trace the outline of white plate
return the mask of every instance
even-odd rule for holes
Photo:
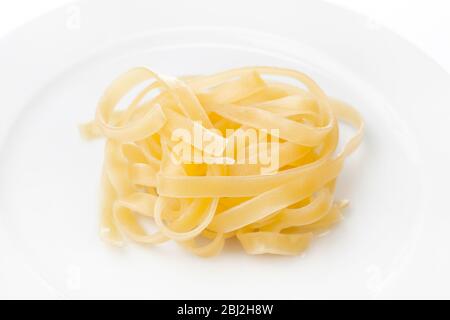
[[[133,298],[368,298],[449,297],[450,237],[450,212],[445,190],[449,176],[449,125],[450,77],[433,62],[404,40],[354,14],[318,1],[279,0],[266,2],[259,0],[196,1],[90,0],[58,10],[18,30],[0,42],[0,85],[2,89],[0,131],[0,297]],[[102,143],[85,143],[78,137],[77,124],[93,117],[97,101],[105,86],[118,74],[136,65],[146,65],[160,72],[175,75],[207,73],[244,65],[270,65],[291,67],[311,74],[327,92],[356,105],[367,121],[367,132],[362,148],[348,161],[338,186],[338,194],[353,201],[344,222],[316,241],[304,257],[254,257],[245,255],[236,243],[229,245],[219,257],[205,260],[194,257],[172,244],[155,247],[143,247],[131,244],[121,251],[102,243],[98,236],[98,183],[102,158]]]

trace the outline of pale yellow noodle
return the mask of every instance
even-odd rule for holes
[[[142,244],[156,244],[172,240],[191,253],[204,257],[216,256],[229,238],[237,238],[246,252],[252,254],[296,255],[304,251],[316,234],[327,230],[340,220],[347,201],[334,201],[335,184],[345,160],[361,144],[364,124],[358,112],[343,102],[328,97],[313,80],[303,73],[288,69],[269,67],[250,67],[231,70],[212,75],[176,78],[160,75],[144,67],[131,70],[116,79],[106,91],[98,105],[95,120],[80,126],[81,135],[89,139],[104,137],[106,142],[102,181],[101,232],[103,239],[117,245],[123,244],[123,235]],[[252,129],[259,133],[269,133],[267,138],[245,145],[234,145],[234,139],[243,137],[244,130]],[[338,153],[339,121],[343,121],[355,128],[355,133]],[[277,161],[267,173],[263,171],[266,165],[257,161],[270,151],[277,152]],[[176,147],[189,151],[204,162],[193,161],[185,154],[173,161]],[[204,142],[191,138],[198,133],[221,148],[211,149]],[[117,111],[118,105],[134,91],[138,91],[126,108]],[[143,218],[153,222],[156,231],[150,233],[142,223]],[[180,129],[190,134],[174,140],[174,132]],[[199,238],[206,238],[207,244],[198,244]],[[241,129],[229,134],[227,129]],[[153,98],[145,100],[153,92]]]

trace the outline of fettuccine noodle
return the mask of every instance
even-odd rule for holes
[[[105,156],[102,179],[101,234],[104,239],[120,246],[126,237],[143,244],[157,244],[172,240],[196,255],[207,257],[219,254],[227,239],[236,238],[248,254],[298,255],[307,248],[314,235],[327,230],[341,219],[343,209],[349,202],[334,200],[335,183],[346,159],[358,146],[362,139],[364,124],[358,112],[351,107],[326,95],[313,80],[304,74],[293,70],[269,67],[253,67],[236,69],[208,76],[194,76],[175,78],[159,75],[144,67],[133,69],[116,79],[106,91],[98,105],[95,120],[81,126],[81,132],[88,139],[102,137],[106,139]],[[339,119],[354,127],[356,133],[339,152],[337,149],[339,138]],[[232,144],[233,139],[242,138],[246,129],[267,138],[244,144]],[[270,153],[273,161],[270,170],[257,160]],[[156,227],[154,232],[149,232],[143,220],[151,220]],[[213,143],[208,146],[202,141],[191,137],[197,135]],[[173,136],[180,129],[192,135]],[[198,157],[190,163],[189,155]],[[175,152],[180,161],[173,161]],[[179,154],[180,150],[193,152]]]

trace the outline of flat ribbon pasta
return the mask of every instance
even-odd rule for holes
[[[228,239],[236,238],[248,254],[298,255],[308,247],[315,234],[325,231],[340,220],[348,201],[335,201],[334,196],[336,181],[346,159],[361,143],[364,127],[363,120],[357,111],[343,102],[328,97],[313,80],[304,74],[293,70],[270,67],[250,67],[231,70],[212,75],[175,78],[161,75],[142,67],[133,69],[116,79],[106,91],[99,103],[94,120],[79,127],[82,135],[89,139],[102,137],[106,139],[105,156],[102,179],[101,234],[104,239],[116,245],[122,245],[124,236],[142,244],[156,244],[172,240],[193,254],[204,257],[217,256]],[[339,121],[345,122],[355,128],[355,133],[341,150],[337,150],[339,139]],[[144,219],[153,222],[156,231],[148,232]],[[124,101],[131,101],[123,108],[118,108]],[[234,143],[240,137],[244,143]]]

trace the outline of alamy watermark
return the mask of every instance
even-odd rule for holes
[[[244,129],[227,129],[224,138],[219,130],[213,129],[206,130],[199,122],[195,122],[192,130],[180,128],[176,129],[172,132],[171,139],[174,145],[171,149],[170,157],[172,162],[178,165],[185,164],[251,165],[258,165],[261,174],[271,174],[276,173],[280,165],[280,152],[279,129],[256,129],[252,128]]]
[[[77,31],[81,29],[81,8],[77,5],[70,5],[66,10],[66,16],[67,14],[66,23],[66,28],[69,30],[73,31]]]

